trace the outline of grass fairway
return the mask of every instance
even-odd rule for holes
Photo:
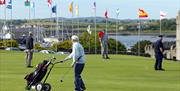
[[[153,67],[154,63],[154,59],[141,57],[121,55],[110,55],[111,60],[105,61],[102,60],[100,55],[87,55],[86,57],[87,61],[86,66],[83,73],[84,81],[85,79],[87,90],[85,91],[180,91],[180,62],[164,61],[163,65],[166,70],[167,71],[154,71]],[[26,74],[29,73],[35,69],[33,68],[26,68],[24,58],[25,60],[25,53],[21,52],[0,51],[0,91],[25,91],[25,87],[26,83],[24,79],[23,79]],[[65,78],[63,83],[60,83],[60,77],[67,71],[67,67],[69,67],[71,61],[68,62],[63,64],[57,64],[54,68],[47,81],[49,83],[51,83],[52,87],[52,91],[73,91],[73,71],[70,72]],[[53,56],[57,57],[58,60],[62,59],[66,57],[66,55],[49,55],[45,54],[35,53],[34,55],[33,62],[33,66],[34,66],[43,60],[49,58]]]

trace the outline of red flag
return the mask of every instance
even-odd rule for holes
[[[0,5],[1,5],[5,4],[6,0],[0,0]]]
[[[147,11],[146,13],[143,9],[139,9],[138,15],[139,13],[139,18],[144,18],[148,17]]]
[[[107,9],[104,15],[107,20],[108,17],[108,12]]]
[[[52,0],[48,0],[48,7],[51,7],[52,4]]]

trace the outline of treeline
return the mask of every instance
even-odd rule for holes
[[[140,20],[141,29],[144,30],[160,30],[160,21],[158,20],[142,20],[141,22]],[[164,30],[170,30],[168,31],[176,30],[176,19],[163,19],[165,20],[161,20],[161,29]],[[135,22],[137,23],[130,23],[124,24],[124,29],[122,30],[127,30],[132,31],[140,29],[139,28],[139,21]]]
[[[46,48],[41,46],[41,44],[37,43],[35,43],[34,49],[39,51],[41,50],[45,50],[62,51],[67,51],[71,52],[72,44],[71,40],[65,40],[65,41],[53,44],[51,47]],[[86,32],[84,32],[80,37],[80,42],[83,46],[86,53],[95,53],[95,40],[94,36],[95,34],[90,35]],[[118,53],[124,54],[122,53],[126,54],[128,50],[127,49],[125,45],[119,41],[117,41],[114,39],[110,38],[108,42],[109,44],[109,53],[116,53],[116,41],[117,43]],[[14,47],[18,48],[19,46],[17,41],[15,40],[0,40],[0,49],[4,49],[8,47]],[[143,55],[145,53],[145,49],[144,49],[146,45],[148,45],[152,44],[152,42],[145,40],[141,41],[140,42],[140,51]],[[97,36],[96,41],[96,45],[97,53],[101,53],[101,50],[100,43],[97,35],[96,38]],[[136,44],[132,46],[131,51],[131,53],[137,54],[138,50],[138,41]]]

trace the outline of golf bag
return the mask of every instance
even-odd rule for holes
[[[51,63],[51,61],[44,60],[42,63],[38,64],[38,65],[35,70],[36,71],[29,73],[31,74],[28,74],[23,78],[26,79],[27,83],[26,89],[28,90],[32,89],[33,86],[35,86],[36,91],[50,91],[51,87],[51,85],[47,83],[45,83],[54,65],[55,64]],[[48,69],[48,68],[50,64],[53,65],[49,68],[49,72]],[[44,81],[42,82],[41,82],[44,77],[45,77]],[[46,72],[48,71],[48,73]],[[46,74],[47,73],[47,76]]]

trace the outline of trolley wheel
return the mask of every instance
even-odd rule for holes
[[[51,89],[51,85],[49,83],[45,83],[44,85],[43,83],[43,90],[46,91],[50,91]]]
[[[43,89],[43,84],[42,83],[38,83],[35,87],[36,91],[42,91]]]

